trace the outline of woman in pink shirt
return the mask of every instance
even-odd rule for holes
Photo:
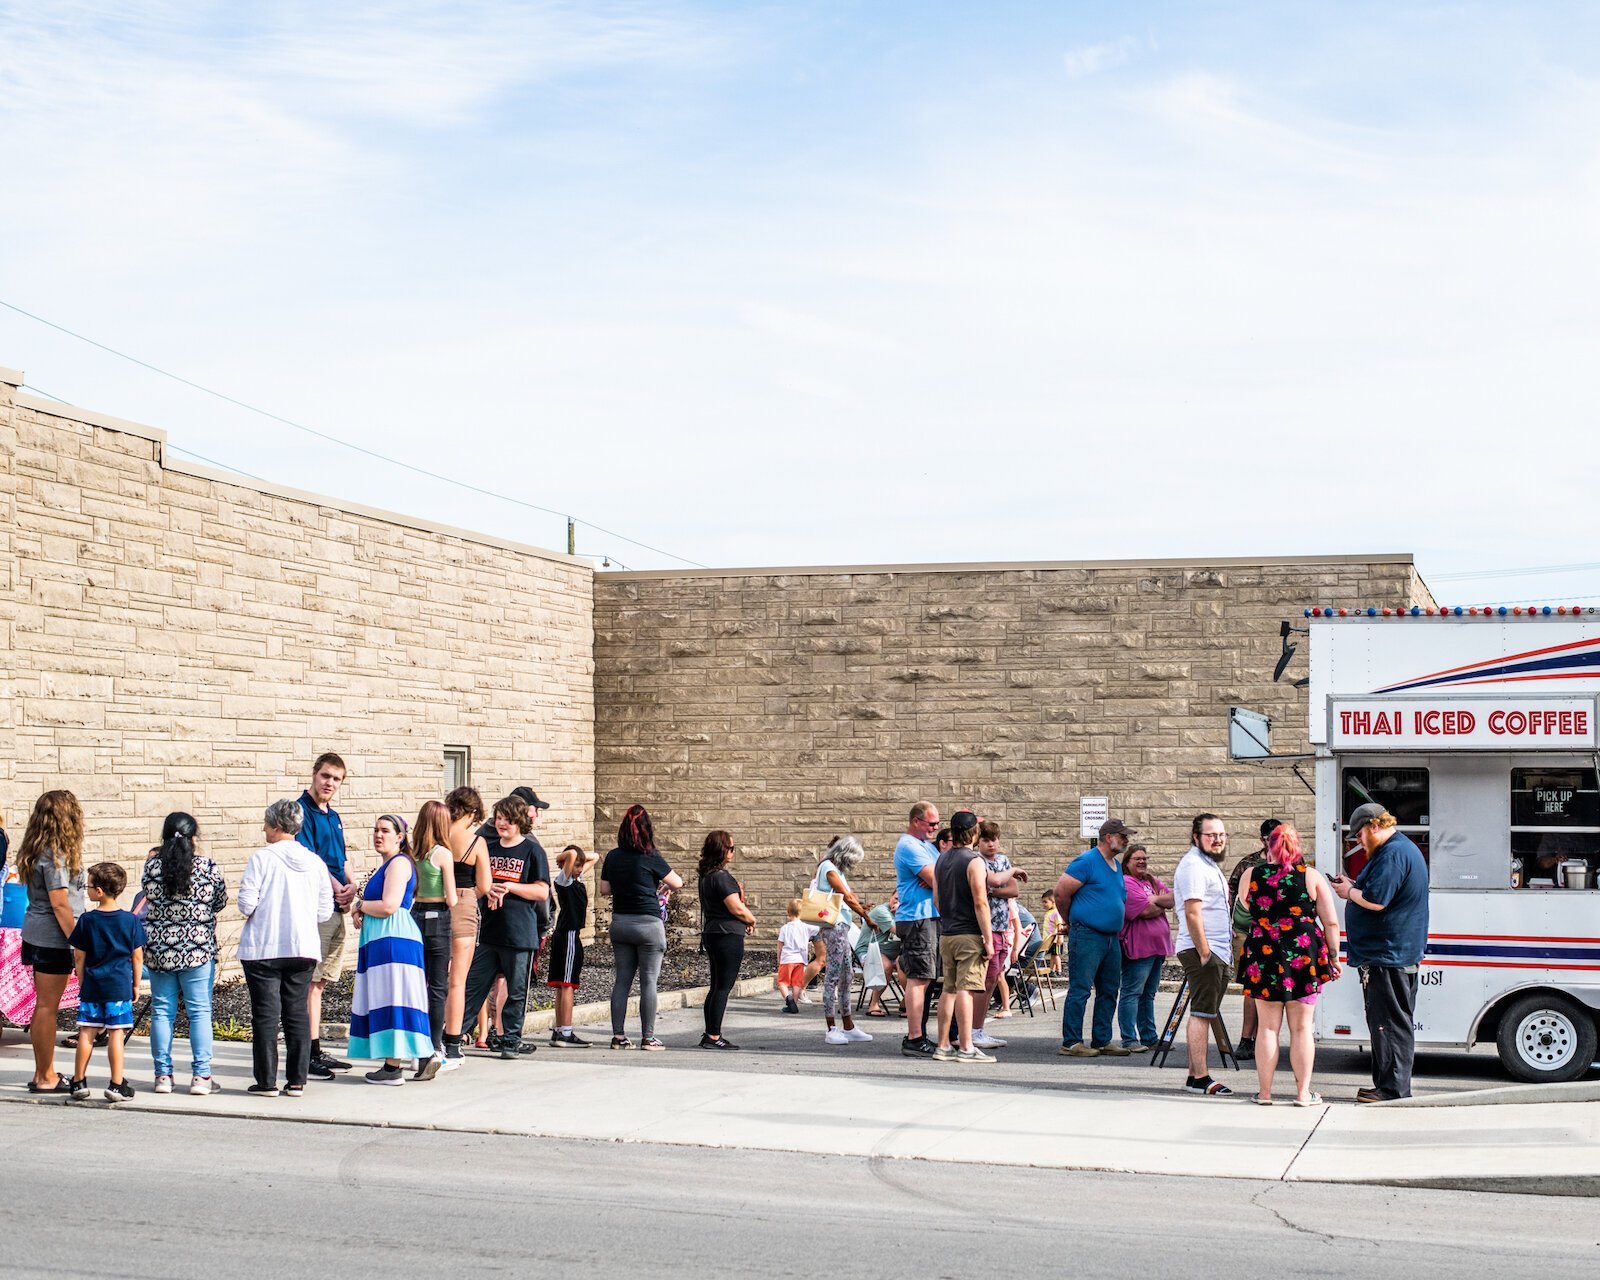
[[[1135,1053],[1157,1049],[1157,1033],[1155,1025],[1155,1001],[1166,957],[1174,953],[1172,933],[1167,914],[1175,902],[1170,887],[1149,872],[1147,848],[1141,844],[1132,844],[1122,857],[1126,892],[1125,923],[1121,933],[1123,960],[1118,1010],[1123,1047]]]

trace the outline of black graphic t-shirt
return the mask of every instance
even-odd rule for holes
[[[498,909],[491,909],[487,900],[480,904],[480,941],[490,945],[534,951],[539,946],[540,932],[536,903],[508,893]],[[491,883],[516,884],[549,883],[550,877],[545,851],[531,835],[509,849],[501,845],[497,837],[487,848]]]

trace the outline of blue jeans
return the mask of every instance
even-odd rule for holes
[[[1091,990],[1095,995],[1091,1047],[1100,1048],[1111,1042],[1121,974],[1121,945],[1119,934],[1107,934],[1080,924],[1071,924],[1068,931],[1067,946],[1069,989],[1063,1005],[1062,1044],[1069,1046],[1082,1040],[1082,1028]]]
[[[148,975],[151,988],[151,1051],[156,1075],[172,1076],[173,1027],[180,993],[188,1016],[193,1075],[203,1077],[210,1077],[213,1049],[212,994],[215,971],[214,961],[187,969],[168,972],[149,970]]]
[[[1157,1042],[1155,1022],[1155,1003],[1166,957],[1158,955],[1136,959],[1123,958],[1118,1015],[1123,1044],[1131,1046],[1136,1043],[1153,1044]]]

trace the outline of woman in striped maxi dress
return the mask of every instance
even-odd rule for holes
[[[353,1059],[383,1059],[383,1066],[364,1076],[372,1084],[404,1085],[408,1062],[425,1060],[433,1052],[429,1026],[422,936],[410,912],[416,881],[416,869],[409,850],[404,819],[394,815],[382,815],[374,826],[374,850],[385,860],[367,884],[359,904],[360,932],[348,1052]]]

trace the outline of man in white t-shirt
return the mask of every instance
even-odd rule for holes
[[[1174,878],[1174,899],[1178,908],[1177,957],[1184,971],[1190,994],[1190,1017],[1187,1029],[1188,1077],[1185,1090],[1209,1096],[1228,1096],[1234,1091],[1211,1078],[1208,1069],[1208,1042],[1221,1012],[1222,1000],[1231,979],[1231,907],[1227,878],[1222,868],[1227,838],[1222,819],[1207,812],[1192,820],[1192,846],[1179,863]]]

